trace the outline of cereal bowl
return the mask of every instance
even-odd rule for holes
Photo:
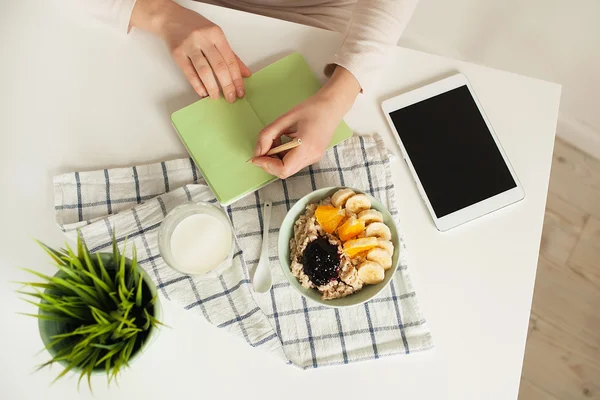
[[[365,194],[371,202],[371,209],[376,210],[383,216],[383,223],[389,228],[391,235],[390,240],[394,247],[391,268],[385,269],[385,275],[382,281],[378,283],[364,286],[359,290],[345,297],[323,300],[321,294],[316,288],[305,288],[291,271],[291,257],[290,241],[294,236],[294,226],[296,221],[303,216],[308,205],[321,202],[343,188],[339,187],[330,187],[314,191],[303,197],[289,210],[282,223],[278,239],[278,254],[283,273],[293,288],[305,297],[324,306],[337,308],[354,306],[369,301],[388,285],[397,269],[399,261],[399,250],[400,244],[397,227],[390,213],[379,200],[361,191],[352,189],[357,194]]]

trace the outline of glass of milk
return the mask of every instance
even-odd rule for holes
[[[160,254],[168,265],[182,273],[189,275],[199,275],[219,270],[231,264],[235,242],[232,228],[229,220],[224,212],[219,208],[208,203],[200,202],[191,202],[176,207],[166,216],[159,230],[158,239]]]

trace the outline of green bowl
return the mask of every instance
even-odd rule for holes
[[[293,288],[306,298],[312,301],[328,307],[337,308],[355,306],[368,301],[374,297],[387,286],[395,273],[399,264],[398,250],[400,245],[397,227],[389,211],[382,205],[380,201],[365,193],[371,201],[372,208],[382,213],[384,219],[384,223],[389,227],[392,235],[392,242],[394,246],[394,254],[392,258],[392,267],[385,272],[385,278],[381,283],[374,285],[365,285],[363,289],[351,295],[341,298],[329,300],[322,300],[319,292],[315,289],[308,289],[303,287],[292,273],[290,267],[290,254],[289,243],[293,235],[294,224],[300,215],[304,213],[306,206],[311,203],[316,203],[330,196],[342,187],[330,187],[317,190],[301,198],[289,211],[283,221],[280,230],[278,241],[278,254],[283,273]],[[361,191],[353,189],[357,193],[364,193]]]

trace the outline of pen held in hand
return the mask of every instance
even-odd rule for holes
[[[299,138],[297,138],[289,142],[285,143],[270,150],[266,155],[269,156],[274,155],[280,153],[284,151],[290,150],[297,147],[302,144],[302,140]]]
[[[267,152],[265,156],[269,156],[293,149],[301,145],[303,141],[299,138],[297,138],[293,140],[271,149]],[[247,161],[247,162],[251,162],[252,158]]]

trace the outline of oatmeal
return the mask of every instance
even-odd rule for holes
[[[309,204],[304,212],[294,223],[294,235],[290,242],[291,271],[304,288],[315,288],[321,293],[322,299],[328,300],[348,296],[362,289],[365,284],[375,284],[384,280],[386,270],[392,267],[393,247],[389,228],[383,222],[383,216],[377,210],[371,210],[371,203],[367,196],[355,193],[350,189],[341,189],[330,198],[325,199],[318,204]]]

